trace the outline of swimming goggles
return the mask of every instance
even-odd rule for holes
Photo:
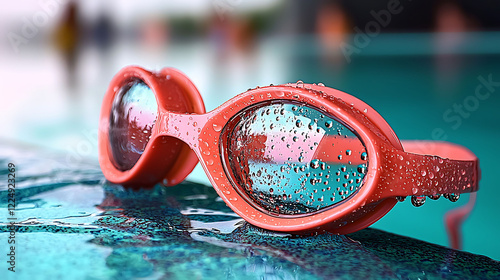
[[[460,194],[477,191],[480,174],[478,159],[472,152],[461,146],[445,142],[423,141],[400,141],[385,120],[373,109],[360,100],[348,94],[322,85],[295,83],[275,86],[257,87],[236,96],[211,112],[206,113],[202,99],[197,89],[185,75],[170,67],[155,73],[133,66],[122,69],[113,79],[102,103],[99,130],[99,155],[102,171],[109,181],[134,188],[148,187],[160,182],[169,187],[182,182],[199,161],[217,193],[234,212],[253,225],[270,230],[299,233],[326,231],[342,234],[350,233],[367,227],[382,217],[399,201],[410,195],[414,206],[421,206],[427,197],[437,199],[442,195],[455,202]]]

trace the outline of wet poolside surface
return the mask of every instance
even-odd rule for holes
[[[7,219],[7,191],[3,183],[0,192],[1,209],[0,232],[2,247],[1,275],[5,275],[7,279],[263,279],[468,279],[500,279],[500,263],[487,257],[449,249],[444,247],[374,229],[366,229],[347,236],[324,234],[313,236],[295,236],[262,230],[245,222],[229,209],[210,186],[186,182],[175,187],[167,188],[158,186],[150,190],[132,191],[106,182],[98,166],[94,164],[69,163],[62,157],[55,157],[39,151],[3,144],[0,149],[1,176],[7,178],[7,164],[12,161],[16,166],[16,256],[15,273],[9,272],[5,258],[8,248],[7,239],[10,234]]]

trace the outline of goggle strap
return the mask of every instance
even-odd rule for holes
[[[474,192],[478,190],[478,183],[480,179],[479,163],[477,157],[469,150],[462,146],[446,142],[428,141],[402,141],[405,151],[402,151],[383,144],[382,151],[386,156],[381,169],[382,173],[381,176],[380,197],[411,196],[431,196],[439,194],[456,194]]]

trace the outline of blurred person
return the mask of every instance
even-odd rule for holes
[[[212,73],[213,76],[212,81],[224,81],[224,83],[213,85],[218,88],[212,92],[235,92],[235,89],[243,90],[242,85],[256,84],[258,64],[256,48],[257,32],[256,27],[248,15],[235,15],[227,14],[222,18],[214,14],[211,20],[208,32],[209,40],[212,48],[214,48],[213,64],[215,69]],[[220,96],[220,98],[225,99],[232,97],[232,95],[227,97]],[[217,99],[211,99],[210,100],[217,101]]]
[[[436,67],[438,79],[438,83],[439,91],[445,93],[451,93],[455,91],[453,86],[457,85],[457,81],[463,65],[463,55],[460,54],[460,50],[466,42],[467,38],[467,32],[472,30],[472,22],[463,9],[458,5],[456,1],[450,0],[446,0],[438,3],[435,12],[435,25],[434,29],[435,35],[434,44],[436,56]]]
[[[76,83],[76,64],[79,46],[82,33],[80,27],[78,17],[78,5],[74,2],[69,2],[65,7],[64,15],[61,22],[58,25],[55,32],[54,41],[56,47],[62,55],[64,61],[67,74],[67,83],[70,88],[74,88]],[[76,91],[69,90],[71,93]]]
[[[250,54],[253,50],[255,46],[256,34],[255,28],[250,20],[244,16],[239,17],[231,15],[228,15],[223,18],[216,16],[213,17],[209,32],[209,36],[213,44],[216,48],[216,53],[217,57],[220,61],[224,61],[235,55],[243,54]]]
[[[170,39],[170,28],[167,20],[165,20],[159,17],[151,17],[147,18],[140,24],[139,35],[140,44],[146,49],[150,51],[157,52],[164,52],[169,43]]]
[[[350,27],[348,16],[340,4],[336,1],[323,1],[318,8],[318,12],[316,20],[316,34],[318,37],[321,48],[323,58],[330,63],[340,68],[344,64],[345,60],[340,46],[347,40],[348,34]]]
[[[115,38],[115,33],[116,29],[109,14],[104,11],[99,15],[94,24],[92,30],[92,36],[95,43],[100,52],[107,54]]]

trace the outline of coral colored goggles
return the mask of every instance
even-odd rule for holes
[[[136,188],[151,186],[159,182],[169,187],[183,181],[199,161],[216,191],[229,207],[247,221],[259,227],[271,230],[301,233],[325,230],[341,234],[353,232],[367,227],[382,217],[400,200],[410,195],[414,205],[419,206],[429,197],[435,200],[442,195],[455,202],[460,193],[477,192],[480,173],[477,157],[465,147],[443,142],[421,141],[400,141],[385,120],[372,108],[349,94],[325,86],[299,83],[257,88],[238,95],[211,112],[206,113],[200,94],[190,80],[177,70],[168,67],[155,74],[139,67],[125,67],[114,77],[103,101],[99,130],[100,165],[108,181]]]

